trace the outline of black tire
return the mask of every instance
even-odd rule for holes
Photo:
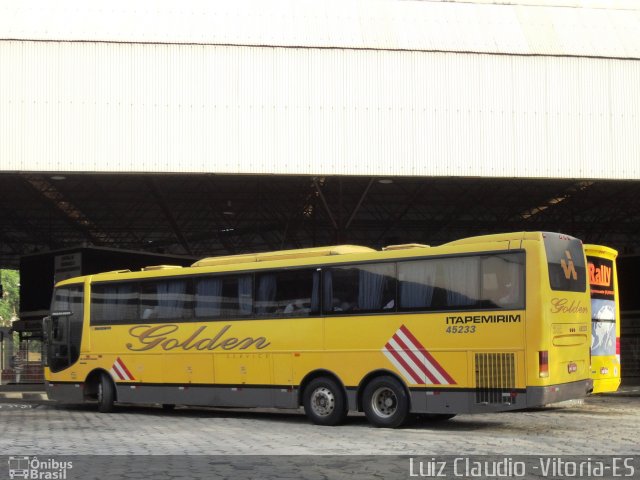
[[[372,424],[377,427],[390,428],[396,428],[402,426],[409,418],[409,399],[406,391],[401,383],[395,378],[388,376],[374,378],[365,388],[363,394],[363,409],[367,419]]]
[[[115,387],[112,381],[106,374],[102,374],[99,379],[97,396],[98,400],[98,408],[99,412],[103,413],[107,413],[112,412],[114,408],[115,396]]]
[[[321,377],[313,380],[308,384],[304,391],[303,398],[303,403],[306,415],[315,424],[329,426],[333,426],[341,424],[347,416],[348,408],[347,402],[344,391],[340,385],[332,379],[327,377]]]

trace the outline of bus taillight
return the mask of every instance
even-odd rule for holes
[[[620,361],[620,337],[616,337],[616,356],[619,363]]]
[[[549,376],[548,361],[548,351],[539,351],[539,376],[542,378],[546,378]]]

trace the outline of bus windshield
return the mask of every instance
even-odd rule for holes
[[[616,315],[615,294],[613,282],[613,261],[605,258],[590,256],[588,261],[592,303],[592,355],[616,355]]]
[[[584,292],[586,289],[586,276],[585,259],[581,240],[565,235],[545,232],[543,235],[548,267],[550,285],[552,290],[559,291]]]

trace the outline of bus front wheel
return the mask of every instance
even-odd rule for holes
[[[106,375],[102,374],[99,381],[98,386],[98,392],[97,396],[98,400],[98,408],[99,412],[103,413],[107,413],[112,412],[114,408],[115,394],[115,388],[110,378]]]
[[[409,414],[409,400],[406,391],[401,383],[395,378],[388,376],[384,376],[373,379],[365,388],[363,394],[363,408],[366,417],[370,423],[377,427],[395,428],[401,426],[407,421]]]
[[[311,381],[304,391],[303,401],[305,412],[309,419],[315,424],[329,426],[334,426],[343,422],[347,414],[347,403],[344,392],[338,383],[331,378],[321,377]]]

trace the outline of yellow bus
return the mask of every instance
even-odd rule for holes
[[[591,357],[591,372],[594,383],[593,393],[616,392],[621,382],[620,353],[620,321],[616,259],[619,252],[606,246],[588,244],[584,246],[587,258],[587,269],[591,295],[592,316]]]
[[[312,422],[323,425],[341,424],[349,411],[362,411],[374,426],[398,427],[413,413],[432,419],[446,419],[460,413],[478,413],[522,409],[585,396],[592,388],[589,369],[590,314],[584,249],[580,240],[556,233],[523,232],[467,238],[436,247],[413,244],[392,246],[380,251],[358,246],[340,246],[207,258],[185,268],[158,265],[135,272],[117,271],[61,281],[55,288],[50,315],[45,321],[47,364],[45,371],[49,398],[70,403],[97,401],[99,411],[110,412],[116,402],[133,404],[293,408],[302,406]]]

